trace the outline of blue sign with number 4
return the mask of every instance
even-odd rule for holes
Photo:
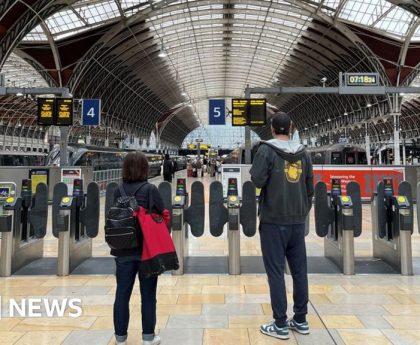
[[[209,102],[209,125],[225,125],[225,100],[223,99],[210,99]]]
[[[101,100],[99,99],[82,99],[82,125],[87,126],[98,126],[100,125],[101,113]]]

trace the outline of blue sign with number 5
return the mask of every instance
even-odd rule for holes
[[[82,99],[82,125],[87,126],[98,126],[100,125],[101,113],[101,100],[99,99]]]
[[[223,99],[210,99],[209,102],[209,125],[225,125],[225,100]]]

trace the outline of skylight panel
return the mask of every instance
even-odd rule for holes
[[[71,10],[65,10],[57,13],[47,19],[46,23],[51,33],[54,34],[65,31],[80,27],[85,26],[85,23]]]
[[[412,14],[399,7],[396,7],[390,11],[384,18],[375,25],[375,28],[381,29],[398,35],[403,36],[407,33],[409,26],[413,18]]]
[[[105,1],[75,8],[78,13],[90,24],[96,23],[119,17],[120,13],[116,4],[114,0]]]
[[[23,41],[47,41],[48,39],[40,25],[38,25],[29,33],[24,37]]]

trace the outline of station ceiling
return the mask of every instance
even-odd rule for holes
[[[0,4],[0,67],[6,76],[6,84],[24,87],[45,85],[69,87],[75,98],[102,98],[104,115],[101,126],[92,130],[93,142],[101,144],[106,136],[119,139],[131,134],[147,141],[152,131],[158,130],[162,141],[179,146],[187,134],[207,121],[207,99],[242,97],[245,87],[296,86],[319,86],[321,78],[326,77],[328,86],[337,86],[339,72],[379,72],[383,85],[412,85],[418,81],[420,57],[420,1],[387,0],[196,0],[158,0],[2,0]],[[273,95],[267,97],[271,114],[278,109],[290,112],[301,132],[313,135],[328,135],[332,140],[344,131],[358,141],[368,131],[373,142],[386,141],[392,134],[393,128],[388,116],[393,110],[393,100],[383,96],[343,96]],[[34,101],[27,98],[6,97],[0,104],[0,119],[4,132],[15,134],[37,133],[42,136],[44,129],[36,127]],[[417,98],[407,98],[402,107],[401,128],[403,139],[420,138],[419,102]],[[76,123],[70,135],[75,140],[85,133],[85,129]],[[263,139],[271,135],[267,129],[255,129]]]

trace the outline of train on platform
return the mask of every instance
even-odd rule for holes
[[[135,150],[129,150],[113,148],[98,147],[79,144],[68,144],[68,166],[92,166],[95,171],[104,170],[121,169],[123,160],[127,153],[134,151]],[[162,155],[154,153],[144,153],[148,160],[149,164],[149,177],[159,176],[161,173],[161,168],[163,161]],[[60,166],[60,148],[57,144],[50,152],[47,157],[46,162],[47,166]]]
[[[26,151],[0,151],[0,166],[44,166],[46,160],[47,154],[42,152]]]
[[[311,156],[312,162],[313,164],[324,165],[367,165],[367,157],[365,149],[356,145],[344,143],[338,143],[330,145],[311,148],[307,149]]]
[[[309,148],[306,150],[310,153],[313,164],[326,165],[366,165],[367,163],[366,150],[358,146],[350,144],[339,143],[334,145],[315,147],[317,148]],[[244,145],[235,149],[223,159],[222,164],[244,164],[245,160],[245,152]],[[252,161],[258,149],[259,143],[253,143],[251,151],[251,161]]]

